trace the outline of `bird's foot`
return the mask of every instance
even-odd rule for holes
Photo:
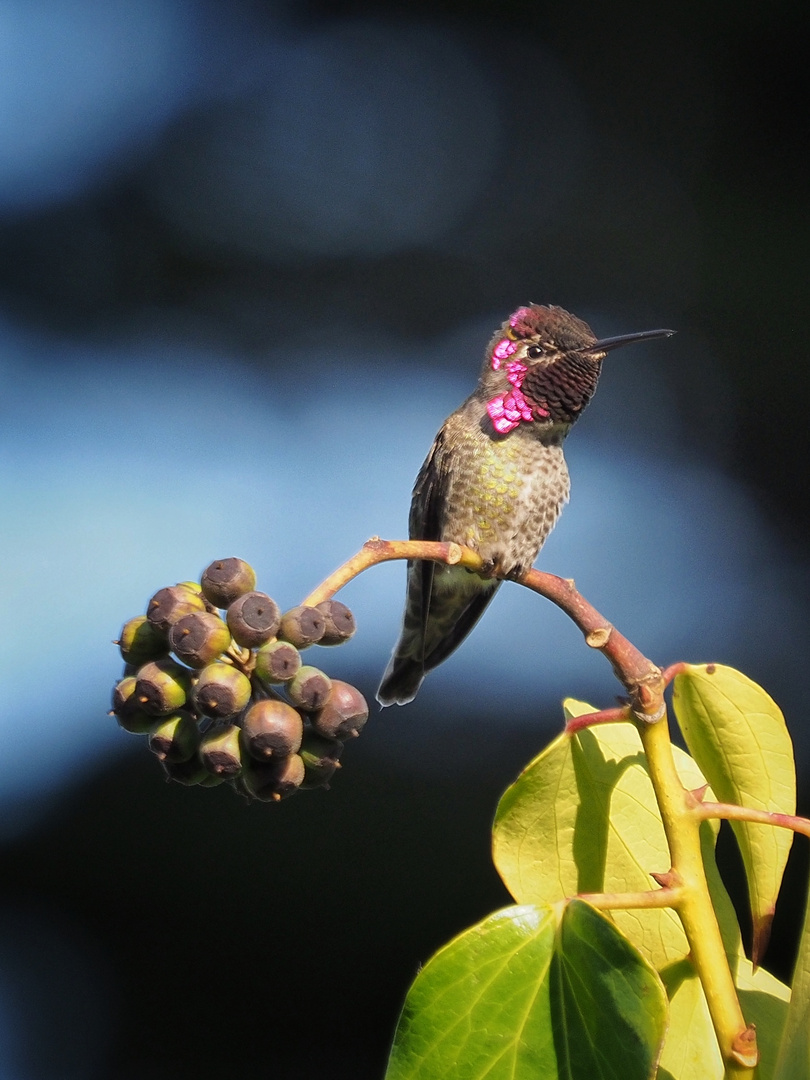
[[[522,566],[516,566],[512,564],[508,566],[499,558],[485,560],[483,566],[476,572],[482,577],[489,579],[512,579],[518,577],[522,574]]]

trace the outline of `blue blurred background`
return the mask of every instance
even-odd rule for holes
[[[490,332],[520,303],[557,302],[586,319],[600,336],[667,325],[679,336],[610,356],[595,401],[567,445],[573,496],[538,565],[575,580],[583,593],[655,662],[718,660],[741,668],[769,690],[786,712],[805,777],[810,751],[804,717],[808,570],[810,368],[806,365],[804,105],[807,16],[795,6],[683,5],[667,11],[625,0],[597,11],[585,3],[212,0],[0,0],[0,543],[4,560],[0,804],[0,1080],[161,1080],[168,1076],[380,1077],[400,1001],[420,962],[452,934],[508,900],[488,859],[488,828],[498,795],[561,724],[560,699],[569,693],[607,707],[619,687],[560,613],[515,587],[505,587],[467,644],[429,679],[413,706],[374,714],[331,791],[299,796],[280,807],[246,807],[228,791],[167,787],[145,747],[104,715],[120,664],[110,640],[159,586],[197,575],[213,557],[244,556],[282,606],[292,606],[371,535],[404,536],[412,481],[441,421],[472,389]],[[399,628],[405,571],[393,563],[366,574],[344,592],[360,623],[357,638],[322,661],[371,697]],[[787,977],[806,861],[799,852],[777,918],[770,966]]]

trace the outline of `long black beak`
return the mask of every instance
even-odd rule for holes
[[[648,331],[639,332],[605,338],[576,351],[583,353],[607,352],[624,345],[648,340],[656,338],[669,337],[677,332],[666,328]]]

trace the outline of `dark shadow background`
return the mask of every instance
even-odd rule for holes
[[[167,787],[145,748],[103,716],[119,666],[108,640],[159,586],[197,574],[211,558],[239,553],[256,564],[261,586],[290,606],[372,534],[403,535],[411,481],[441,420],[471,389],[488,334],[514,307],[530,301],[559,303],[588,319],[599,335],[671,325],[679,336],[610,362],[593,406],[568,445],[575,496],[539,564],[576,582],[656,662],[716,660],[743,668],[782,704],[796,741],[802,811],[808,812],[804,674],[807,654],[810,370],[806,358],[806,180],[807,14],[795,3],[679,5],[494,2],[240,3],[197,0],[9,0],[0,11],[0,126],[0,475],[5,553],[0,857],[0,1079],[201,1077],[380,1077],[403,994],[422,961],[451,936],[509,900],[489,862],[489,826],[499,794],[560,725],[559,699],[567,693],[609,706],[617,686],[562,619],[505,590],[474,636],[407,709],[375,713],[333,787],[273,807],[244,805],[228,791]],[[361,625],[356,642],[319,660],[372,695],[397,630],[403,570],[389,566],[346,592]],[[805,848],[793,854],[767,965],[787,979],[808,869]],[[740,887],[734,846],[723,841],[729,880]]]

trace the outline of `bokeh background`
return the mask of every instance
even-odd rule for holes
[[[567,444],[574,496],[538,564],[567,577],[657,663],[716,660],[743,668],[781,703],[793,731],[807,813],[808,437],[806,116],[808,15],[802,5],[480,0],[301,2],[230,0],[0,0],[0,544],[3,554],[0,731],[0,1080],[163,1080],[170,1077],[380,1078],[400,1003],[416,970],[445,939],[509,900],[489,862],[488,832],[498,794],[559,727],[566,694],[610,706],[618,686],[559,612],[507,586],[463,649],[431,676],[414,705],[374,714],[330,792],[301,795],[279,807],[246,806],[229,791],[166,786],[144,745],[104,715],[120,663],[110,640],[159,586],[197,575],[213,557],[244,556],[283,607],[294,604],[370,535],[404,536],[412,481],[439,424],[472,388],[490,332],[519,303],[558,302],[589,321],[599,336],[665,326],[679,336],[610,355],[596,399]],[[360,627],[356,640],[321,660],[372,697],[400,622],[404,568],[388,564],[346,588]],[[795,852],[777,917],[769,966],[786,978],[803,894],[807,852]],[[728,877],[739,884],[732,844],[724,843]]]

